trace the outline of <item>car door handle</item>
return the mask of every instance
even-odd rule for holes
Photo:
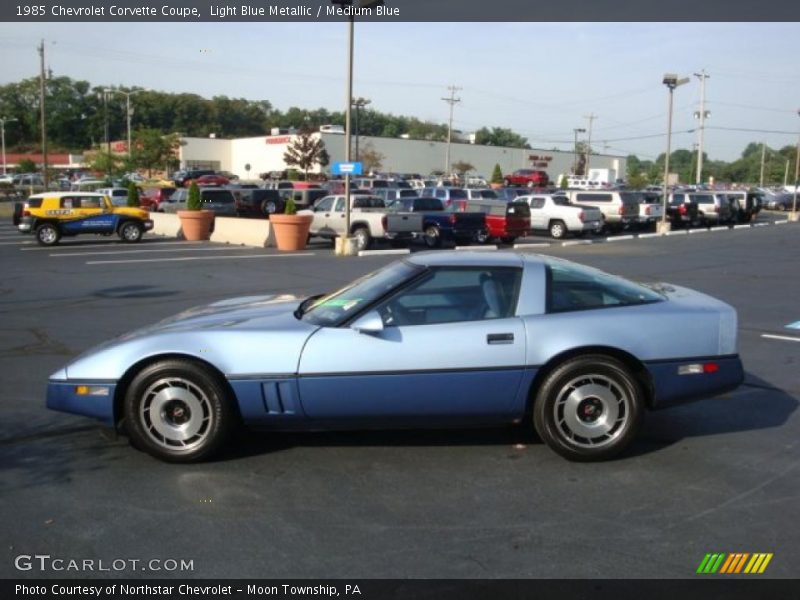
[[[497,333],[493,334],[487,334],[487,344],[512,344],[514,341],[514,333]]]

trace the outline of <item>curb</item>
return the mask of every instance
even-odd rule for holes
[[[498,245],[489,245],[487,246],[455,246],[455,251],[491,251],[498,250]]]
[[[358,252],[358,257],[368,256],[391,255],[401,255],[410,254],[410,249],[400,249],[378,250],[362,250]]]

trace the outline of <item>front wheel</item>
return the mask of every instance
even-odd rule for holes
[[[490,241],[491,237],[487,231],[482,231],[475,234],[475,241],[480,244],[485,244]]]
[[[38,243],[43,246],[52,246],[58,244],[61,236],[61,232],[56,225],[49,223],[45,223],[36,228],[36,238]]]
[[[120,227],[119,236],[123,242],[130,243],[135,243],[141,241],[143,234],[143,228],[139,223],[133,222],[127,222]]]
[[[553,239],[561,239],[565,237],[567,230],[565,224],[561,221],[552,221],[549,226],[549,233]]]
[[[622,451],[630,444],[640,427],[643,415],[644,401],[641,387],[624,364],[610,357],[602,355],[588,355],[571,359],[560,365],[546,377],[536,397],[533,412],[535,428],[542,440],[554,451],[572,461],[596,461],[610,458]]]
[[[229,394],[224,383],[196,363],[184,360],[165,360],[146,367],[136,375],[127,390],[124,400],[124,407],[127,429],[134,445],[157,458],[170,462],[192,462],[207,458],[219,449],[234,426],[235,414]]]

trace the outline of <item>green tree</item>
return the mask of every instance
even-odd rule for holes
[[[127,207],[139,207],[139,194],[138,189],[134,182],[129,182],[127,188],[128,188],[127,201]]]
[[[494,167],[491,178],[491,183],[496,184],[502,184],[504,180],[503,179],[503,174],[499,164],[496,164]]]
[[[91,170],[101,172],[109,179],[122,171],[123,157],[107,151],[103,149],[94,152],[90,158],[89,165]]]
[[[188,211],[199,211],[201,208],[201,200],[199,187],[196,182],[197,181],[192,181],[189,188],[187,199],[186,207]]]
[[[31,173],[37,171],[37,164],[32,160],[26,158],[19,161],[17,169],[19,173]]]
[[[182,143],[177,133],[165,135],[158,129],[141,129],[135,133],[132,145],[133,168],[147,169],[148,176],[152,176],[152,171],[165,168],[177,155],[177,151]]]
[[[289,166],[296,166],[303,170],[304,174],[304,179],[308,180],[308,172],[315,164],[324,167],[328,165],[330,160],[323,141],[319,137],[315,137],[310,130],[304,129],[297,136],[289,146],[283,156],[285,163]]]
[[[475,143],[481,145],[486,145],[521,148],[530,148],[527,139],[517,134],[510,129],[494,127],[490,130],[485,126],[475,132]]]
[[[469,172],[475,169],[474,165],[468,162],[464,161],[458,161],[452,164],[453,170],[463,179],[467,172]]]

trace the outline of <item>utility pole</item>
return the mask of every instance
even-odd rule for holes
[[[360,109],[364,108],[371,103],[371,100],[359,97],[352,100],[353,105],[356,109],[355,128],[355,160],[357,163],[360,159],[359,147],[360,127]]]
[[[760,187],[764,187],[765,165],[765,161],[766,149],[765,144],[763,141],[762,144],[761,163],[760,170]]]
[[[585,174],[588,179],[589,173],[590,161],[591,147],[592,125],[594,120],[598,118],[596,114],[591,113],[587,115],[583,117],[589,120],[586,151]]]
[[[40,57],[40,104],[41,126],[42,152],[43,162],[42,166],[43,172],[43,181],[46,189],[48,186],[48,159],[47,146],[46,123],[45,98],[45,49],[44,40],[42,39],[38,49]]]
[[[699,119],[700,123],[699,128],[697,174],[695,184],[702,184],[703,159],[704,137],[704,127],[705,119],[711,114],[705,110],[705,81],[710,77],[703,68],[700,73],[693,73],[700,80],[701,86],[700,111],[695,113],[695,117]]]
[[[449,175],[451,168],[450,163],[451,151],[452,129],[454,105],[462,100],[455,97],[456,92],[461,90],[462,88],[451,85],[447,88],[450,92],[450,98],[441,98],[450,105],[449,116],[448,134],[446,154],[445,168],[444,172],[446,177]]]
[[[578,133],[585,133],[586,130],[582,128],[574,128],[574,154],[573,167],[572,172],[573,170],[573,175],[578,175],[577,171],[578,159]]]

